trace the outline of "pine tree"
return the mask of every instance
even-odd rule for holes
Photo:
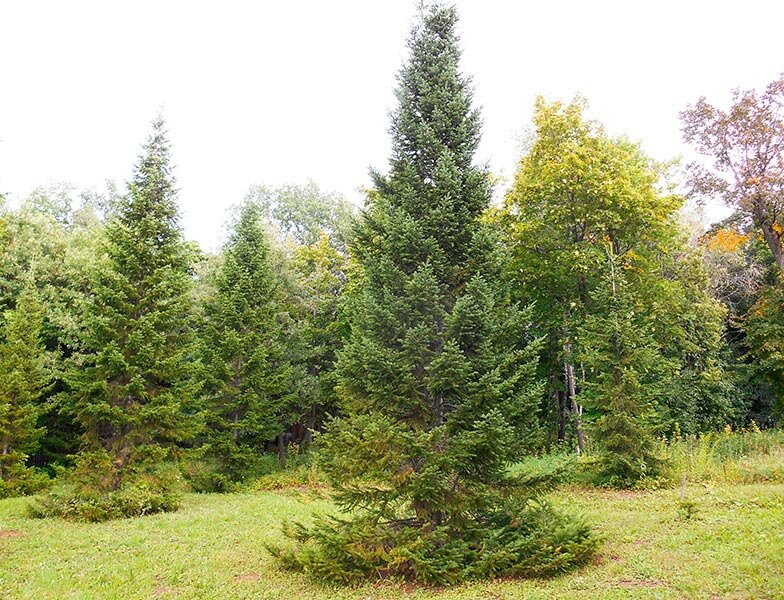
[[[653,334],[650,314],[624,276],[624,270],[632,267],[631,261],[613,255],[610,250],[606,266],[608,272],[595,292],[595,302],[600,309],[586,317],[578,331],[579,361],[589,373],[578,397],[596,418],[591,430],[594,449],[591,466],[597,483],[617,487],[629,487],[644,478],[656,478],[665,464],[656,454],[653,430],[657,414],[657,406],[666,394],[666,382],[673,381],[676,366],[665,359]]]
[[[25,490],[24,480],[27,474],[25,462],[29,454],[35,450],[44,430],[36,425],[42,410],[39,401],[51,378],[41,337],[43,313],[34,285],[28,282],[17,299],[15,308],[5,312],[4,326],[0,328],[0,495]]]
[[[204,364],[208,455],[218,462],[218,471],[232,482],[239,481],[256,471],[267,441],[284,435],[304,372],[296,357],[296,344],[293,340],[280,282],[272,264],[271,250],[262,226],[260,209],[255,203],[245,203],[242,209],[232,235],[224,250],[223,263],[216,277],[214,294],[206,301],[202,343],[202,359]]]
[[[96,262],[89,304],[85,307],[81,351],[66,375],[73,418],[84,429],[83,444],[74,478],[76,498],[87,499],[106,508],[93,514],[73,516],[94,519],[176,508],[177,496],[169,493],[174,476],[158,474],[175,444],[193,435],[195,422],[190,412],[195,391],[192,334],[190,330],[188,296],[193,252],[183,239],[179,223],[175,183],[170,167],[169,148],[163,118],[157,118],[118,210],[106,227],[104,260]],[[162,497],[145,497],[138,503],[128,500],[129,488],[142,484],[151,495],[162,489]],[[52,498],[51,511],[57,514],[58,498]]]
[[[345,581],[379,574],[437,583],[500,575],[539,575],[565,568],[589,556],[594,544],[585,526],[563,519],[543,504],[524,504],[531,493],[508,476],[507,468],[537,437],[535,407],[540,388],[535,379],[535,348],[526,332],[530,314],[509,304],[499,285],[500,257],[480,218],[488,206],[491,191],[487,172],[473,163],[480,131],[479,113],[471,107],[472,91],[460,72],[454,8],[426,7],[409,43],[410,59],[399,75],[398,108],[392,118],[393,151],[389,176],[374,174],[375,187],[352,248],[362,272],[352,304],[351,338],[339,359],[339,387],[345,416],[333,422],[322,441],[322,465],[336,489],[335,500],[349,515],[322,519],[312,528],[296,527],[292,532],[303,544],[291,551],[278,551],[285,562],[323,578]]]

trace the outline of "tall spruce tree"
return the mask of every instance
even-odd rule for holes
[[[472,91],[460,71],[455,8],[425,7],[409,41],[410,59],[399,74],[398,107],[392,118],[393,151],[389,176],[374,174],[375,187],[352,248],[362,272],[352,304],[352,337],[339,358],[339,388],[346,416],[334,421],[322,441],[323,466],[335,488],[335,500],[349,515],[322,519],[312,528],[296,527],[292,532],[302,544],[291,550],[277,550],[286,563],[327,579],[342,581],[384,575],[437,583],[499,575],[539,575],[563,569],[589,556],[595,545],[586,527],[562,518],[544,504],[525,504],[533,492],[508,475],[507,464],[518,458],[537,435],[535,412],[540,387],[534,377],[536,350],[527,333],[529,313],[509,304],[498,283],[501,263],[491,236],[480,220],[489,203],[491,191],[487,172],[473,163],[480,133],[480,114],[471,107]]]
[[[42,410],[39,401],[51,378],[41,337],[43,322],[43,312],[33,282],[28,282],[17,299],[15,309],[5,311],[4,323],[0,323],[0,497],[6,494],[26,491],[25,481],[28,473],[25,464],[28,455],[35,450],[44,431],[37,423]]]
[[[286,310],[281,283],[272,263],[271,250],[263,228],[260,206],[247,201],[243,206],[233,232],[224,250],[223,262],[216,276],[214,294],[206,301],[201,354],[204,365],[207,426],[205,439],[209,446],[208,455],[218,462],[218,472],[232,482],[239,481],[256,471],[267,442],[283,435],[304,377],[304,370],[297,358],[296,341],[292,337],[290,318]]]
[[[675,366],[663,356],[653,333],[654,325],[652,316],[624,275],[625,270],[635,268],[633,258],[615,256],[610,248],[604,268],[607,272],[594,293],[596,304],[601,308],[588,315],[579,328],[577,336],[580,362],[588,374],[578,397],[595,418],[590,430],[594,448],[591,465],[596,482],[614,487],[629,487],[641,479],[658,476],[664,463],[656,452],[654,433],[658,405],[668,392],[666,382],[672,382]]]
[[[154,120],[152,131],[135,168],[134,175],[113,219],[106,226],[103,261],[96,261],[89,303],[85,306],[81,350],[66,375],[73,418],[84,429],[83,446],[73,480],[75,500],[70,505],[61,497],[53,497],[48,505],[51,513],[62,514],[65,506],[100,505],[104,508],[86,515],[70,509],[69,516],[96,519],[176,508],[177,496],[170,492],[171,474],[158,474],[175,444],[193,435],[195,422],[189,410],[195,392],[192,335],[189,324],[188,296],[193,250],[184,242],[179,222],[175,183],[170,164],[170,150],[162,117]],[[135,502],[127,488],[141,484],[152,495]]]

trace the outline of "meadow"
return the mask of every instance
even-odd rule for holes
[[[284,473],[259,484],[254,491],[231,494],[188,494],[179,512],[95,524],[28,518],[26,497],[0,500],[0,586],[3,598],[52,599],[232,598],[365,599],[416,598],[462,599],[583,598],[784,598],[784,457],[780,433],[750,433],[717,434],[694,440],[682,440],[666,447],[675,473],[687,473],[687,485],[672,484],[662,489],[609,491],[568,483],[552,495],[552,501],[584,516],[604,541],[595,563],[550,580],[507,580],[467,584],[449,588],[430,588],[400,583],[379,582],[351,588],[324,586],[301,575],[281,570],[264,546],[282,540],[280,525],[287,519],[306,520],[316,512],[334,509],[323,486]]]

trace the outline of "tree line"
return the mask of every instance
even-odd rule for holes
[[[493,204],[491,177],[475,160],[481,125],[469,82],[461,73],[456,10],[438,5],[424,7],[409,40],[409,57],[399,74],[389,171],[374,173],[363,211],[313,185],[252,188],[231,217],[228,239],[218,254],[206,254],[183,237],[165,122],[157,117],[126,187],[79,194],[67,185],[37,189],[17,207],[0,206],[0,494],[34,493],[59,482],[34,503],[34,513],[94,520],[177,509],[183,477],[196,491],[230,491],[285,462],[290,446],[308,447],[318,433],[320,465],[348,516],[324,518],[288,531],[296,545],[271,549],[285,564],[341,582],[380,572],[437,583],[480,577],[549,574],[589,559],[597,544],[587,525],[541,500],[548,483],[507,469],[528,454],[567,449],[584,455],[596,484],[629,487],[666,469],[654,448],[657,438],[747,425],[773,426],[781,414],[784,391],[784,189],[783,81],[774,82],[763,93],[737,92],[726,113],[702,99],[682,113],[685,138],[712,161],[688,166],[689,193],[678,192],[671,165],[656,163],[628,138],[609,136],[599,123],[586,117],[586,101],[536,102],[531,140],[503,202]],[[736,212],[704,233],[685,210],[687,198],[722,198]]]

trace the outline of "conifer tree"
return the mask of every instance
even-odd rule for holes
[[[134,175],[113,219],[107,224],[103,259],[96,262],[89,303],[85,306],[81,350],[66,375],[73,418],[84,429],[83,444],[74,478],[76,501],[69,503],[53,496],[49,512],[61,514],[60,508],[79,505],[78,499],[85,500],[84,506],[100,504],[106,509],[89,515],[73,514],[78,518],[99,519],[175,508],[178,500],[169,488],[175,477],[159,473],[176,443],[193,436],[195,423],[191,410],[194,393],[192,334],[190,330],[188,295],[193,252],[183,239],[179,221],[175,184],[170,165],[170,152],[163,119],[155,119],[152,131],[135,168]],[[139,484],[152,495],[138,503],[128,500],[128,488]],[[162,489],[162,497],[152,497]]]
[[[595,480],[601,484],[616,487],[627,487],[646,477],[656,477],[664,464],[655,452],[654,429],[658,404],[667,393],[665,381],[671,381],[675,368],[663,356],[652,333],[651,317],[624,275],[624,270],[632,267],[632,261],[615,256],[610,249],[606,263],[607,273],[595,291],[595,300],[600,309],[586,317],[579,330],[578,343],[581,364],[589,373],[578,397],[596,418],[591,431],[594,451],[592,458]]]
[[[410,59],[399,74],[398,107],[392,118],[393,151],[389,176],[374,174],[375,187],[352,248],[362,273],[352,305],[351,336],[339,359],[339,386],[345,417],[335,420],[322,440],[323,466],[336,489],[335,499],[350,515],[320,520],[313,528],[295,527],[292,532],[303,544],[280,554],[286,563],[331,580],[346,581],[380,574],[437,583],[500,575],[540,575],[566,568],[590,555],[594,544],[586,527],[560,517],[544,504],[525,504],[531,492],[508,475],[507,468],[537,438],[535,407],[540,388],[535,379],[535,348],[526,332],[530,314],[508,303],[499,281],[500,258],[480,218],[488,205],[491,191],[487,171],[476,166],[473,157],[479,141],[480,120],[467,79],[460,74],[455,8],[425,7],[409,43]]]
[[[44,431],[36,425],[42,409],[38,402],[51,378],[41,337],[43,313],[34,285],[28,282],[17,299],[15,309],[5,311],[4,323],[0,323],[0,495],[24,490],[24,480],[27,473],[25,462],[29,454],[35,450]]]
[[[243,206],[234,230],[224,250],[223,262],[216,277],[214,294],[206,301],[202,343],[202,359],[204,364],[207,425],[205,441],[209,444],[209,456],[218,461],[218,471],[234,483],[253,473],[268,441],[283,435],[304,374],[296,355],[296,340],[292,339],[290,318],[285,309],[282,289],[272,265],[271,250],[262,225],[260,207],[248,201]]]

